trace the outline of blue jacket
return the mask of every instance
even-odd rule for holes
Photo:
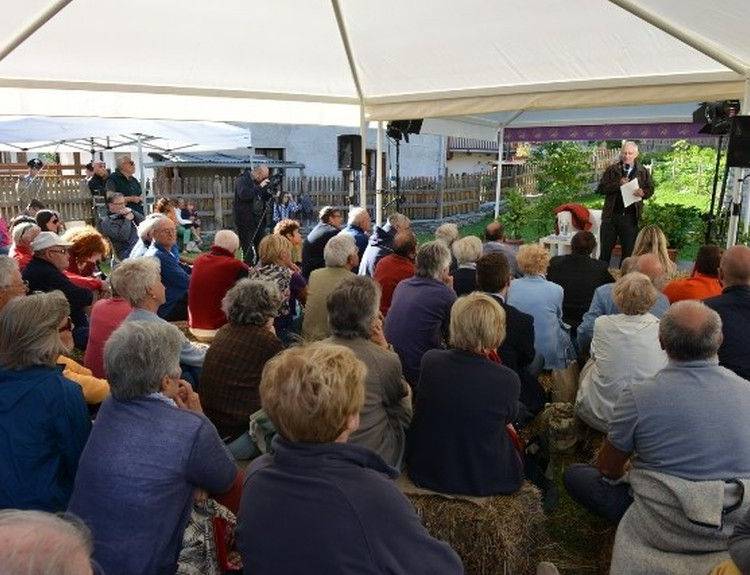
[[[748,352],[750,340],[748,329],[750,322],[750,286],[742,285],[725,287],[721,295],[704,300],[705,305],[714,310],[720,315],[722,321],[723,341],[718,351],[719,361],[721,365],[733,371],[745,379],[750,379],[750,356]]]
[[[403,575],[435,574],[446,575],[463,573],[461,561],[449,545],[430,537],[410,503],[392,481],[399,473],[373,452],[361,446],[342,443],[294,443],[277,436],[274,440],[275,455],[266,455],[254,461],[248,469],[240,507],[237,540],[247,573],[258,575],[314,574]]]
[[[361,259],[368,245],[368,241],[369,237],[363,229],[358,226],[353,224],[349,224],[340,232],[351,235],[354,239],[358,250],[358,257]]]
[[[160,261],[161,269],[161,280],[166,289],[166,301],[158,310],[158,315],[163,318],[168,318],[176,304],[181,300],[187,297],[190,278],[190,268],[179,261],[179,257],[176,257],[173,252],[165,250],[163,246],[153,242],[147,251],[145,255],[155,257]]]
[[[20,370],[0,369],[0,508],[32,509],[53,512],[65,510],[71,494],[80,456],[89,435],[91,425],[88,411],[79,385],[63,377],[61,367],[36,366]]]
[[[594,323],[597,317],[604,315],[611,315],[621,313],[614,302],[612,294],[615,283],[611,283],[600,286],[595,290],[591,304],[588,311],[584,314],[582,322],[577,330],[576,336],[576,340],[579,353],[588,353],[593,335]],[[662,317],[669,307],[669,300],[661,293],[659,293],[656,302],[649,312],[658,318]]]

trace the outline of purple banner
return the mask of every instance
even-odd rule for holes
[[[712,136],[698,133],[703,124],[695,123],[658,123],[654,124],[623,124],[561,126],[526,128],[506,128],[504,134],[505,142],[540,142],[564,140],[594,141],[632,139],[638,140],[645,139],[693,139],[710,137]]]

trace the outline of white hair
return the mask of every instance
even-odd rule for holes
[[[154,257],[142,257],[134,259],[126,259],[113,270],[110,280],[114,291],[121,297],[125,299],[133,306],[137,306],[143,302],[147,296],[147,290],[161,280],[160,261]]]
[[[458,264],[463,264],[475,262],[482,256],[483,247],[480,239],[476,236],[470,235],[455,241],[452,246],[452,250]]]
[[[41,231],[41,228],[37,224],[29,222],[21,222],[13,227],[12,234],[12,239],[14,244],[18,245],[23,243],[24,237],[27,233],[33,230]]]
[[[415,261],[415,276],[437,279],[440,279],[443,272],[449,268],[451,261],[451,257],[450,252],[444,242],[438,240],[422,244],[417,251]]]
[[[360,220],[366,217],[369,222],[370,217],[368,212],[366,208],[360,206],[351,208],[348,215],[348,225],[353,225],[351,224],[357,225]]]
[[[442,241],[450,248],[455,241],[459,238],[459,232],[457,224],[453,223],[446,223],[439,226],[435,231],[435,239]]]
[[[151,235],[156,224],[159,220],[168,218],[166,215],[159,213],[151,213],[137,226],[137,232],[139,237],[144,243],[151,240]]]
[[[633,141],[627,140],[629,141],[624,141],[621,148],[621,151],[624,151],[627,147],[631,147],[635,149],[636,153],[638,153],[639,149],[637,144]]]
[[[240,241],[238,235],[233,231],[224,229],[217,232],[214,238],[214,245],[233,253],[240,247]]]
[[[341,267],[345,266],[350,256],[359,253],[353,236],[348,233],[340,232],[326,243],[324,250],[324,258],[326,267]]]

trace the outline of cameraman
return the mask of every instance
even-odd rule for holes
[[[266,233],[269,223],[269,215],[268,203],[272,196],[272,191],[269,187],[270,172],[268,166],[260,165],[251,171],[247,169],[240,175],[235,184],[233,213],[235,225],[243,252],[244,261],[250,265],[254,264],[254,254],[258,254],[258,249],[261,239]]]
[[[127,207],[124,195],[120,193],[114,193],[109,196],[107,206],[109,214],[99,222],[99,228],[102,234],[109,239],[113,247],[113,263],[117,260],[121,261],[127,258],[138,239],[137,227],[144,219],[143,215]]]

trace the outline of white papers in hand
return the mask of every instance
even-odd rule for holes
[[[639,183],[637,178],[634,179],[620,186],[623,202],[625,208],[643,199],[633,193],[640,188]]]

